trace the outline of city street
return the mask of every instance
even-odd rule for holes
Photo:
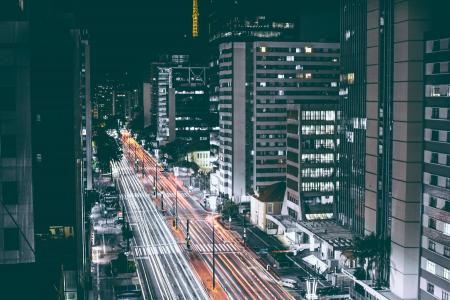
[[[230,298],[235,299],[289,299],[293,297],[278,285],[277,279],[263,267],[255,254],[244,247],[238,234],[219,224],[217,220],[218,216],[205,211],[198,202],[190,197],[189,190],[172,174],[163,172],[158,168],[157,183],[158,197],[163,198],[164,206],[171,215],[178,213],[178,225],[186,236],[186,224],[189,219],[189,231],[193,252],[199,255],[208,266],[212,269],[215,264],[216,278]],[[155,179],[155,159],[142,149],[134,140],[124,133],[124,151],[130,162],[135,163],[137,159],[141,162],[137,164],[140,174],[142,170],[142,161],[144,161],[144,185],[149,186],[148,190],[152,190]],[[214,241],[215,263],[213,261],[213,223],[215,231]]]
[[[116,177],[125,208],[127,219],[130,223],[134,236],[131,250],[129,255],[133,255],[137,262],[138,274],[144,294],[144,299],[207,299],[208,297],[199,280],[191,269],[183,253],[183,245],[179,245],[171,233],[159,212],[158,212],[137,176],[124,160],[113,165],[113,172]]]

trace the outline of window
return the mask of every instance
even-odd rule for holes
[[[450,257],[450,247],[448,246],[444,246],[444,256],[446,257]]]
[[[294,61],[294,56],[287,56],[286,59],[286,61]]]
[[[449,269],[445,268],[443,268],[443,276],[446,280],[450,280],[450,273]]]
[[[294,210],[288,207],[288,215],[293,218],[296,219],[297,219],[297,212]]]
[[[19,250],[19,230],[16,228],[5,228],[4,231],[4,250],[7,251],[15,250]]]
[[[2,135],[0,141],[1,145],[0,149],[1,155],[1,157],[15,157],[16,155],[16,139],[15,135]]]
[[[428,222],[428,226],[429,228],[436,229],[436,220],[432,218],[429,218]]]
[[[444,291],[442,291],[442,300],[449,300],[449,296],[448,292]]]
[[[440,63],[434,63],[433,65],[433,69],[432,73],[435,74],[441,73],[440,72]]]
[[[430,162],[432,163],[436,163],[434,164],[438,163],[438,153],[434,152],[431,153],[431,157]]]
[[[273,203],[268,203],[267,206],[267,214],[272,214],[273,212]]]
[[[429,201],[429,206],[432,207],[436,208],[437,204],[437,199],[434,197],[430,196]]]
[[[17,182],[13,181],[15,182],[3,182],[2,185],[2,200],[4,204],[17,204],[18,196],[17,186]]]
[[[435,246],[436,246],[435,242],[434,242],[430,240],[429,239],[428,248],[429,250],[434,251],[435,251]]]
[[[439,119],[439,108],[432,108],[432,112],[431,117],[433,119]]]
[[[305,53],[312,53],[312,47],[309,47],[305,46]]]
[[[430,178],[430,185],[432,185],[437,186],[438,182],[438,176],[434,175],[431,175]]]
[[[427,292],[432,293],[430,294],[434,294],[434,285],[430,283],[427,283]]]
[[[431,50],[435,51],[439,51],[440,49],[440,40],[437,40],[433,41],[433,49]]]
[[[261,47],[260,49],[262,53],[265,53],[266,51],[266,47]]]
[[[305,79],[311,79],[312,78],[312,74],[310,73],[305,73]]]
[[[443,233],[446,235],[450,235],[450,223],[444,223],[443,229]]]
[[[439,131],[436,130],[432,130],[431,135],[431,141],[439,141]]]
[[[354,82],[354,73],[349,73],[348,72],[347,77],[348,84],[353,84]]]
[[[434,274],[435,274],[436,270],[436,265],[435,263],[428,260],[426,266],[426,270],[431,273]]]

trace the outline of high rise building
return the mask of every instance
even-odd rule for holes
[[[71,7],[65,5],[55,6],[49,1],[42,1],[38,4],[24,1],[3,1],[0,5],[0,87],[2,96],[0,103],[0,153],[1,182],[0,225],[0,280],[2,284],[2,297],[14,299],[24,299],[28,298],[51,299],[58,297],[60,280],[67,270],[77,273],[81,279],[83,259],[81,250],[82,224],[82,157],[87,155],[80,146],[83,139],[83,128],[89,129],[81,115],[86,113],[87,90],[80,89],[86,81],[87,76],[82,79],[82,60],[87,68],[88,58],[81,59],[79,32],[74,25],[74,15]],[[81,288],[81,280],[73,283]]]
[[[270,42],[260,42],[244,42],[222,43],[220,47],[220,114],[220,151],[219,155],[220,183],[220,191],[230,197],[238,197],[267,185],[286,180],[286,104],[322,103],[328,101],[335,102],[337,98],[338,65],[339,49],[337,43]],[[335,134],[334,124],[328,133],[324,124],[324,132],[320,133],[321,128],[319,124],[318,134]]]
[[[423,65],[424,34],[441,17],[433,16],[430,11],[439,9],[438,1],[418,1],[369,0],[365,1],[341,1],[341,39],[342,43],[341,100],[342,127],[340,156],[342,183],[339,195],[338,219],[357,234],[373,233],[381,239],[390,241],[390,253],[386,252],[379,267],[378,281],[390,290],[382,294],[389,298],[414,299],[418,298],[419,282],[419,264],[426,270],[425,259],[420,260],[420,207],[422,195],[423,123],[424,84]],[[424,177],[427,190],[432,174],[425,170]],[[424,291],[428,288],[422,278],[420,285]],[[425,129],[425,141],[433,131]],[[425,126],[433,126],[438,123],[425,121]],[[430,196],[425,194],[424,202],[426,207]],[[425,152],[426,159],[431,157],[430,152]],[[421,222],[429,220],[426,214]],[[424,277],[430,278],[424,270]],[[428,230],[425,223],[424,233]]]
[[[337,218],[341,224],[351,228],[358,234],[364,234],[364,207],[365,173],[366,101],[364,101],[366,93],[365,77],[366,59],[366,1],[350,0],[342,0],[340,9],[341,21],[341,60],[340,96],[339,109],[341,113],[341,128],[339,136],[340,143],[339,148],[340,159],[339,164],[339,170],[341,186],[338,192],[337,207]]]
[[[180,139],[192,144],[208,144],[213,119],[210,112],[207,81],[206,74],[208,68],[200,66],[190,66],[188,55],[169,55],[152,64],[151,69],[151,75],[152,79],[151,86],[151,110],[155,111],[153,126],[156,127],[156,137],[158,142],[162,145]]]
[[[81,141],[83,161],[82,175],[83,181],[83,190],[92,190],[93,185],[92,170],[92,119],[91,96],[90,47],[87,31],[82,31],[79,37],[80,43],[79,49],[80,55],[80,84],[81,118],[82,125],[81,128],[81,133],[82,141]]]
[[[337,132],[338,103],[337,88],[334,88],[335,100],[311,99],[305,100],[303,104],[287,104],[287,167],[286,174],[287,178],[286,185],[287,191],[285,204],[282,213],[298,220],[321,220],[334,218],[335,193],[338,189],[337,170],[338,157],[336,152],[338,143]],[[335,75],[339,75],[337,69]],[[333,91],[331,85],[329,91]],[[334,82],[337,83],[337,77]]]
[[[419,299],[448,299],[450,292],[450,101],[450,78],[449,74],[450,50],[450,34],[443,35],[430,32],[425,43],[424,59],[425,81],[424,91],[425,95],[424,112],[424,141],[423,190],[422,227],[420,273],[419,285],[420,289]]]
[[[32,180],[33,166],[32,162],[33,158],[31,143],[32,139],[31,135],[32,117],[30,112],[31,106],[30,81],[30,26],[26,11],[21,11],[17,1],[5,1],[0,4],[0,78],[0,96],[0,188],[0,274],[5,275],[19,264],[27,265],[36,261],[35,229],[33,220],[34,210]]]

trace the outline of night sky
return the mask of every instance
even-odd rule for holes
[[[94,80],[101,79],[104,73],[120,74],[127,71],[133,80],[139,81],[145,77],[149,65],[159,54],[174,53],[186,53],[193,49],[198,54],[206,50],[208,9],[211,0],[199,0],[200,24],[200,39],[192,43],[191,35],[192,0],[81,0],[80,14],[82,23],[89,29],[92,53],[92,68]],[[334,24],[337,34],[339,21],[338,7],[339,1],[331,0],[316,2],[297,0],[277,0],[277,5],[273,6],[274,0],[238,0],[244,11],[262,14],[268,13],[283,16],[288,13],[295,18],[300,18],[299,26],[301,31],[305,33],[316,32],[329,32],[330,24]],[[318,11],[322,13],[327,12],[326,20],[318,21],[316,17]],[[232,7],[233,0],[213,0],[223,2],[225,7]],[[328,22],[333,18],[335,22]],[[338,42],[338,33],[335,38]]]
[[[141,77],[144,66],[160,53],[182,49],[185,42],[185,35],[189,36],[191,28],[192,5],[190,1],[174,0],[124,0],[120,1],[100,0],[83,0],[83,6],[81,12],[83,20],[90,32],[92,51],[92,66],[96,77],[105,72],[111,72],[130,71],[132,76]]]

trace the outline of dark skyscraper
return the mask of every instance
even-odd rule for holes
[[[0,13],[8,12],[8,4],[15,4],[16,10],[0,18],[0,71],[1,107],[0,164],[3,173],[0,178],[2,191],[0,242],[0,270],[3,296],[7,299],[55,299],[58,293],[60,279],[66,270],[76,271],[81,265],[81,251],[76,244],[81,241],[81,233],[78,229],[82,226],[81,210],[82,188],[82,156],[81,141],[86,124],[81,124],[82,108],[86,109],[86,103],[81,103],[81,89],[86,81],[80,77],[82,68],[79,44],[81,40],[75,25],[73,7],[69,4],[56,6],[48,0],[37,3],[17,1],[7,1],[0,4]]]
[[[341,38],[341,54],[340,109],[341,113],[340,154],[340,177],[341,185],[338,196],[337,217],[342,224],[352,229],[355,233],[362,234],[364,230],[364,208],[365,170],[366,104],[365,100],[366,92],[365,75],[366,61],[366,8],[366,1],[352,0],[342,0],[341,5]]]

